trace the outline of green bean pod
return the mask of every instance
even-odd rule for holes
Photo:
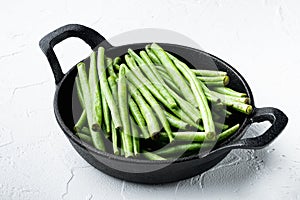
[[[127,89],[127,85],[125,75],[125,69],[121,64],[119,72],[118,89],[118,93],[119,107],[122,124],[123,131],[124,135],[124,149],[125,157],[129,157],[133,156],[132,146],[131,131],[129,116],[128,102]]]
[[[181,141],[198,142],[203,142],[206,138],[206,133],[204,132],[192,132],[186,131],[188,132],[184,132],[178,131],[180,132],[174,132],[174,139],[177,141]],[[167,136],[165,132],[161,132],[163,133],[160,133],[160,140],[165,140],[167,139],[166,135]]]
[[[119,65],[121,62],[121,58],[119,57],[115,57],[113,61],[113,65]]]
[[[79,102],[82,108],[84,109],[84,103],[83,96],[80,84],[80,80],[79,80],[78,76],[76,76],[75,81],[77,94],[79,99]]]
[[[109,75],[110,76],[114,77],[116,80],[117,76],[115,72],[114,73],[113,63],[112,59],[107,57],[106,59],[106,63]]]
[[[209,82],[204,82],[205,85],[213,87],[226,87],[224,86],[228,85],[229,81],[228,82],[220,81],[213,81]],[[226,79],[224,80],[228,80],[230,79]]]
[[[138,125],[141,130],[142,134],[143,134],[143,138],[149,138],[149,134],[147,130],[147,127],[146,122],[135,101],[131,98],[129,100],[129,108],[132,115],[135,121]]]
[[[93,124],[93,127],[95,127],[95,124],[100,130],[100,128],[102,124],[102,109],[99,85],[98,75],[96,61],[96,53],[94,52],[92,52],[90,56],[90,60],[89,77],[89,84],[92,102],[92,109],[94,113],[96,119],[96,123]]]
[[[111,132],[111,125],[110,127],[111,121],[111,117],[108,105],[106,100],[104,96],[105,95],[101,95],[102,102],[103,114],[104,124],[103,124],[105,128],[106,132],[106,133],[108,136]]]
[[[211,77],[197,76],[197,78],[203,82],[217,82],[222,81],[224,84],[229,82],[230,78],[229,80],[229,76],[219,76]]]
[[[116,78],[113,76],[109,76],[107,80],[108,80],[109,86],[112,93],[113,99],[114,99],[117,106],[118,106],[118,91],[117,87]]]
[[[122,125],[118,108],[114,100],[107,81],[106,72],[105,59],[104,54],[105,50],[103,47],[99,47],[98,50],[98,59],[97,64],[98,72],[100,83],[100,87],[103,88],[103,92],[102,94],[105,98],[111,112],[112,118],[113,121],[116,128],[120,128]]]
[[[140,149],[139,134],[137,127],[132,117],[130,117],[130,121],[132,136],[133,152],[136,157],[140,152]]]
[[[74,130],[77,132],[79,132],[86,123],[87,121],[87,117],[86,110],[84,109],[77,122],[74,127]]]
[[[117,71],[119,71],[120,67],[119,64],[113,64],[113,68]]]
[[[247,104],[250,103],[250,99],[246,97],[240,97],[232,96],[224,94],[219,93],[214,91],[211,91],[211,94],[221,99],[229,99],[233,101],[239,102]]]
[[[81,133],[76,133],[77,136],[83,141],[90,144],[93,144],[92,138],[89,136],[85,134]]]
[[[220,134],[219,133],[218,140],[218,141],[222,141],[228,138],[232,135],[239,129],[240,125],[238,124],[235,125],[228,129],[224,131]]]
[[[227,73],[222,71],[208,70],[207,70],[191,69],[194,74],[202,76],[212,77],[217,76],[226,76],[227,74]]]
[[[176,154],[179,155],[183,154],[188,151],[193,151],[191,152],[199,151],[202,146],[201,144],[197,143],[194,143],[190,144],[185,144],[168,147],[165,147],[154,152],[156,154],[164,156],[168,156]]]
[[[241,93],[233,90],[227,87],[216,87],[214,88],[213,89],[213,90],[219,93],[220,93],[232,96],[239,97],[247,97],[247,94],[245,93]]]
[[[117,130],[116,130],[114,125],[112,121],[111,123],[111,128],[112,132],[111,130],[112,134],[112,140],[113,152],[115,155],[119,155],[120,154],[118,146],[118,135]]]

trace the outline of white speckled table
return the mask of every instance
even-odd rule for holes
[[[149,1],[105,1],[99,0],[82,4],[83,1],[59,0],[47,1],[12,1],[2,3],[0,10],[0,132],[0,199],[142,199],[257,199],[263,197],[267,199],[300,199],[300,136],[297,124],[300,120],[299,92],[300,34],[300,1],[266,0],[244,1],[199,0]],[[206,51],[216,55],[233,65],[244,75],[252,89],[258,107],[271,106],[280,108],[287,114],[290,120],[286,129],[269,147],[258,151],[234,150],[220,164],[203,174],[187,180],[165,185],[148,186],[130,183],[110,177],[96,170],[83,160],[71,146],[57,124],[53,112],[52,104],[55,88],[54,80],[47,61],[38,46],[39,39],[52,30],[68,23],[79,23],[93,28],[107,37],[112,37],[126,31],[142,28],[160,28],[172,30],[191,38]],[[90,53],[89,47],[77,39],[70,39],[54,47],[65,71]],[[267,127],[268,123],[254,125],[248,134],[260,132]]]

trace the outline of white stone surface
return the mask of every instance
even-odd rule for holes
[[[300,199],[300,154],[299,113],[300,109],[299,102],[300,24],[299,1],[267,0],[241,1],[225,0],[206,0],[140,1],[136,0],[126,1],[73,1],[69,0],[35,1],[31,0],[23,1],[12,0],[3,2],[0,8],[0,130],[0,199],[142,199],[260,199]],[[57,124],[53,112],[52,104],[55,88],[54,80],[47,61],[38,46],[39,39],[47,33],[67,23],[79,23],[93,28],[109,38],[126,31],[141,28],[162,28],[172,30],[185,35],[201,45],[204,50],[218,56],[236,67],[244,76],[252,88],[257,107],[271,106],[280,108],[287,114],[290,120],[286,130],[268,147],[260,151],[235,150],[218,166],[199,176],[173,184],[149,186],[130,183],[107,176],[87,164],[73,149]],[[70,39],[56,46],[55,50],[65,71],[89,54],[90,50],[85,44],[77,39]],[[252,134],[262,132],[262,125],[257,125],[252,128]]]

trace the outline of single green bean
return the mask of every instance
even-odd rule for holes
[[[106,59],[106,63],[109,75],[110,76],[114,76],[112,77],[117,78],[117,76],[115,72],[114,73],[113,63],[112,59],[107,57]]]
[[[115,57],[113,61],[113,65],[117,65],[115,64],[119,65],[121,62],[121,58],[119,57]]]
[[[78,95],[79,101],[81,105],[81,106],[83,109],[83,111],[77,122],[74,127],[75,132],[79,132],[85,124],[87,122],[87,118],[86,111],[84,109],[84,101],[82,92],[80,84],[80,81],[78,76],[76,76],[75,80],[77,93]]]
[[[224,104],[230,107],[231,107],[236,110],[245,114],[250,115],[252,113],[253,109],[254,108],[250,105],[238,102],[232,101],[228,99],[227,99],[223,101]]]
[[[123,156],[125,155],[124,147],[125,143],[125,137],[124,133],[120,128],[119,132],[121,140],[121,142],[120,155]]]
[[[237,124],[232,127],[228,129],[221,133],[218,137],[218,141],[222,141],[227,138],[234,134],[239,128],[240,126],[241,125]]]
[[[97,62],[98,72],[100,83],[100,87],[103,88],[103,92],[102,94],[105,98],[111,112],[112,118],[113,121],[116,128],[120,128],[122,125],[118,108],[116,105],[111,92],[109,88],[108,81],[107,83],[106,71],[104,55],[105,50],[103,47],[99,47],[98,50],[98,60]]]
[[[113,64],[114,69],[117,71],[119,71],[120,67],[119,64]]]
[[[93,144],[95,147],[96,148],[100,150],[105,151],[105,148],[104,143],[101,136],[98,132],[93,131],[92,126],[96,120],[95,116],[93,114],[92,107],[92,103],[90,90],[87,77],[85,64],[81,62],[82,63],[77,64],[78,73],[81,85],[84,102],[84,106],[86,110],[87,114],[87,118],[91,135],[92,137]]]
[[[232,112],[231,112],[227,110],[225,110],[226,116],[228,116],[232,115]]]
[[[250,101],[250,99],[246,97],[240,97],[232,96],[224,94],[219,93],[214,91],[211,91],[211,94],[221,99],[229,99],[233,101],[244,103],[248,104]]]
[[[190,144],[185,144],[168,147],[165,147],[154,152],[156,154],[164,156],[165,154],[165,156],[177,154],[178,155],[183,154],[188,151],[199,151],[202,146],[201,144],[197,143],[194,143]]]
[[[136,156],[140,153],[140,149],[139,134],[137,127],[137,126],[134,121],[132,117],[130,117],[130,122],[132,134],[132,138],[133,150],[134,155]]]
[[[242,93],[238,92],[226,87],[216,87],[212,89],[215,91],[223,94],[224,94],[237,97],[247,97],[247,94],[246,93]]]
[[[174,82],[180,90],[185,98],[187,100],[194,105],[196,104],[196,101],[194,96],[190,88],[186,83],[184,79],[176,67],[170,59],[164,50],[158,45],[154,43],[151,46],[151,50],[154,52],[161,62],[162,64],[166,69],[166,70]]]
[[[132,145],[131,133],[130,126],[129,113],[128,104],[127,85],[125,75],[125,69],[121,64],[119,72],[118,87],[118,93],[119,107],[122,124],[122,126],[124,134],[124,149],[125,157],[131,157],[133,156]]]
[[[117,87],[116,78],[113,76],[109,76],[107,80],[108,80],[109,86],[112,93],[113,98],[117,106],[118,106],[118,91]]]
[[[81,133],[76,133],[77,135],[80,139],[81,140],[87,143],[92,144],[93,144],[92,138],[89,136],[85,134]]]
[[[227,74],[227,73],[222,71],[206,70],[192,69],[193,73],[197,74],[195,75],[206,76],[213,76],[211,77],[216,76],[226,76]]]
[[[197,76],[197,78],[204,82],[214,82],[223,81],[224,83],[229,82],[230,78],[229,80],[229,76],[219,76],[211,77]]]
[[[84,103],[83,96],[80,84],[80,81],[77,75],[75,79],[77,93],[79,100],[79,102],[82,108],[84,109]]]
[[[148,134],[146,122],[135,101],[131,98],[129,100],[129,105],[130,111],[135,121],[138,125],[141,130],[142,134],[143,134],[143,138],[149,138],[149,132]]]
[[[112,141],[113,151],[115,155],[119,155],[120,154],[118,146],[118,137],[117,130],[116,130],[114,125],[112,121],[111,123],[112,135]]]
[[[198,142],[203,142],[206,138],[206,133],[204,132],[188,132],[190,131],[184,132],[180,132],[174,132],[174,137],[175,141],[181,141]],[[165,132],[162,132],[161,131],[159,140],[165,141],[166,139],[167,141],[167,136]]]
[[[108,133],[108,136],[111,132],[111,125],[110,127],[111,120],[111,116],[110,114],[108,105],[106,100],[104,96],[104,95],[101,95],[102,103],[103,112],[104,124],[103,124],[105,128],[106,132],[107,135]],[[101,93],[103,94],[103,93],[102,90],[103,91],[101,87]]]
[[[210,82],[205,82],[204,81],[205,85],[213,87],[223,87],[227,85],[228,85],[229,81],[229,80],[229,79],[226,79],[225,78],[225,80],[226,82],[222,81]],[[228,81],[227,81],[226,80],[228,80]]]
[[[86,123],[87,121],[87,116],[85,108],[82,113],[74,127],[74,130],[77,132],[79,132]]]
[[[143,150],[143,152],[142,152],[144,157],[149,160],[166,160],[166,159],[160,156],[150,152]]]
[[[93,124],[93,127],[97,126],[100,130],[100,128],[102,124],[102,110],[99,85],[98,75],[97,70],[96,59],[96,53],[93,51],[90,56],[90,60],[89,77],[89,84],[91,97],[92,103],[92,111],[94,112],[93,115],[95,115],[96,121],[97,122]]]

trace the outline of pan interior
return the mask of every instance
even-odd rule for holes
[[[240,74],[234,69],[229,65],[223,61],[211,55],[201,51],[187,47],[177,45],[169,44],[160,44],[165,50],[175,55],[180,59],[186,63],[187,63],[190,68],[200,69],[217,70],[226,71],[230,79],[229,87],[237,91],[247,93],[250,98],[252,106],[254,104],[252,94],[249,87],[246,82]],[[78,119],[82,111],[82,109],[79,103],[77,96],[75,85],[75,78],[77,75],[77,69],[75,65],[66,75],[60,84],[57,89],[56,99],[54,103],[57,104],[57,108],[58,114],[62,120],[58,122],[63,124],[71,131],[67,131],[67,134],[74,134],[73,128],[75,123]],[[139,51],[139,50],[143,50],[146,44],[142,43],[143,44],[134,44],[126,45],[118,47],[113,47],[105,52],[107,56],[113,58],[117,56],[124,56],[127,52],[128,48]],[[241,125],[240,130],[246,125],[248,117],[243,114],[236,112],[235,117],[231,117],[230,120],[224,122],[229,125],[234,125],[238,123]],[[216,148],[221,145],[223,145],[233,140],[236,140],[242,137],[241,131],[238,131],[232,136],[220,144],[215,147]],[[87,63],[87,70],[88,68],[89,58],[82,61]]]

